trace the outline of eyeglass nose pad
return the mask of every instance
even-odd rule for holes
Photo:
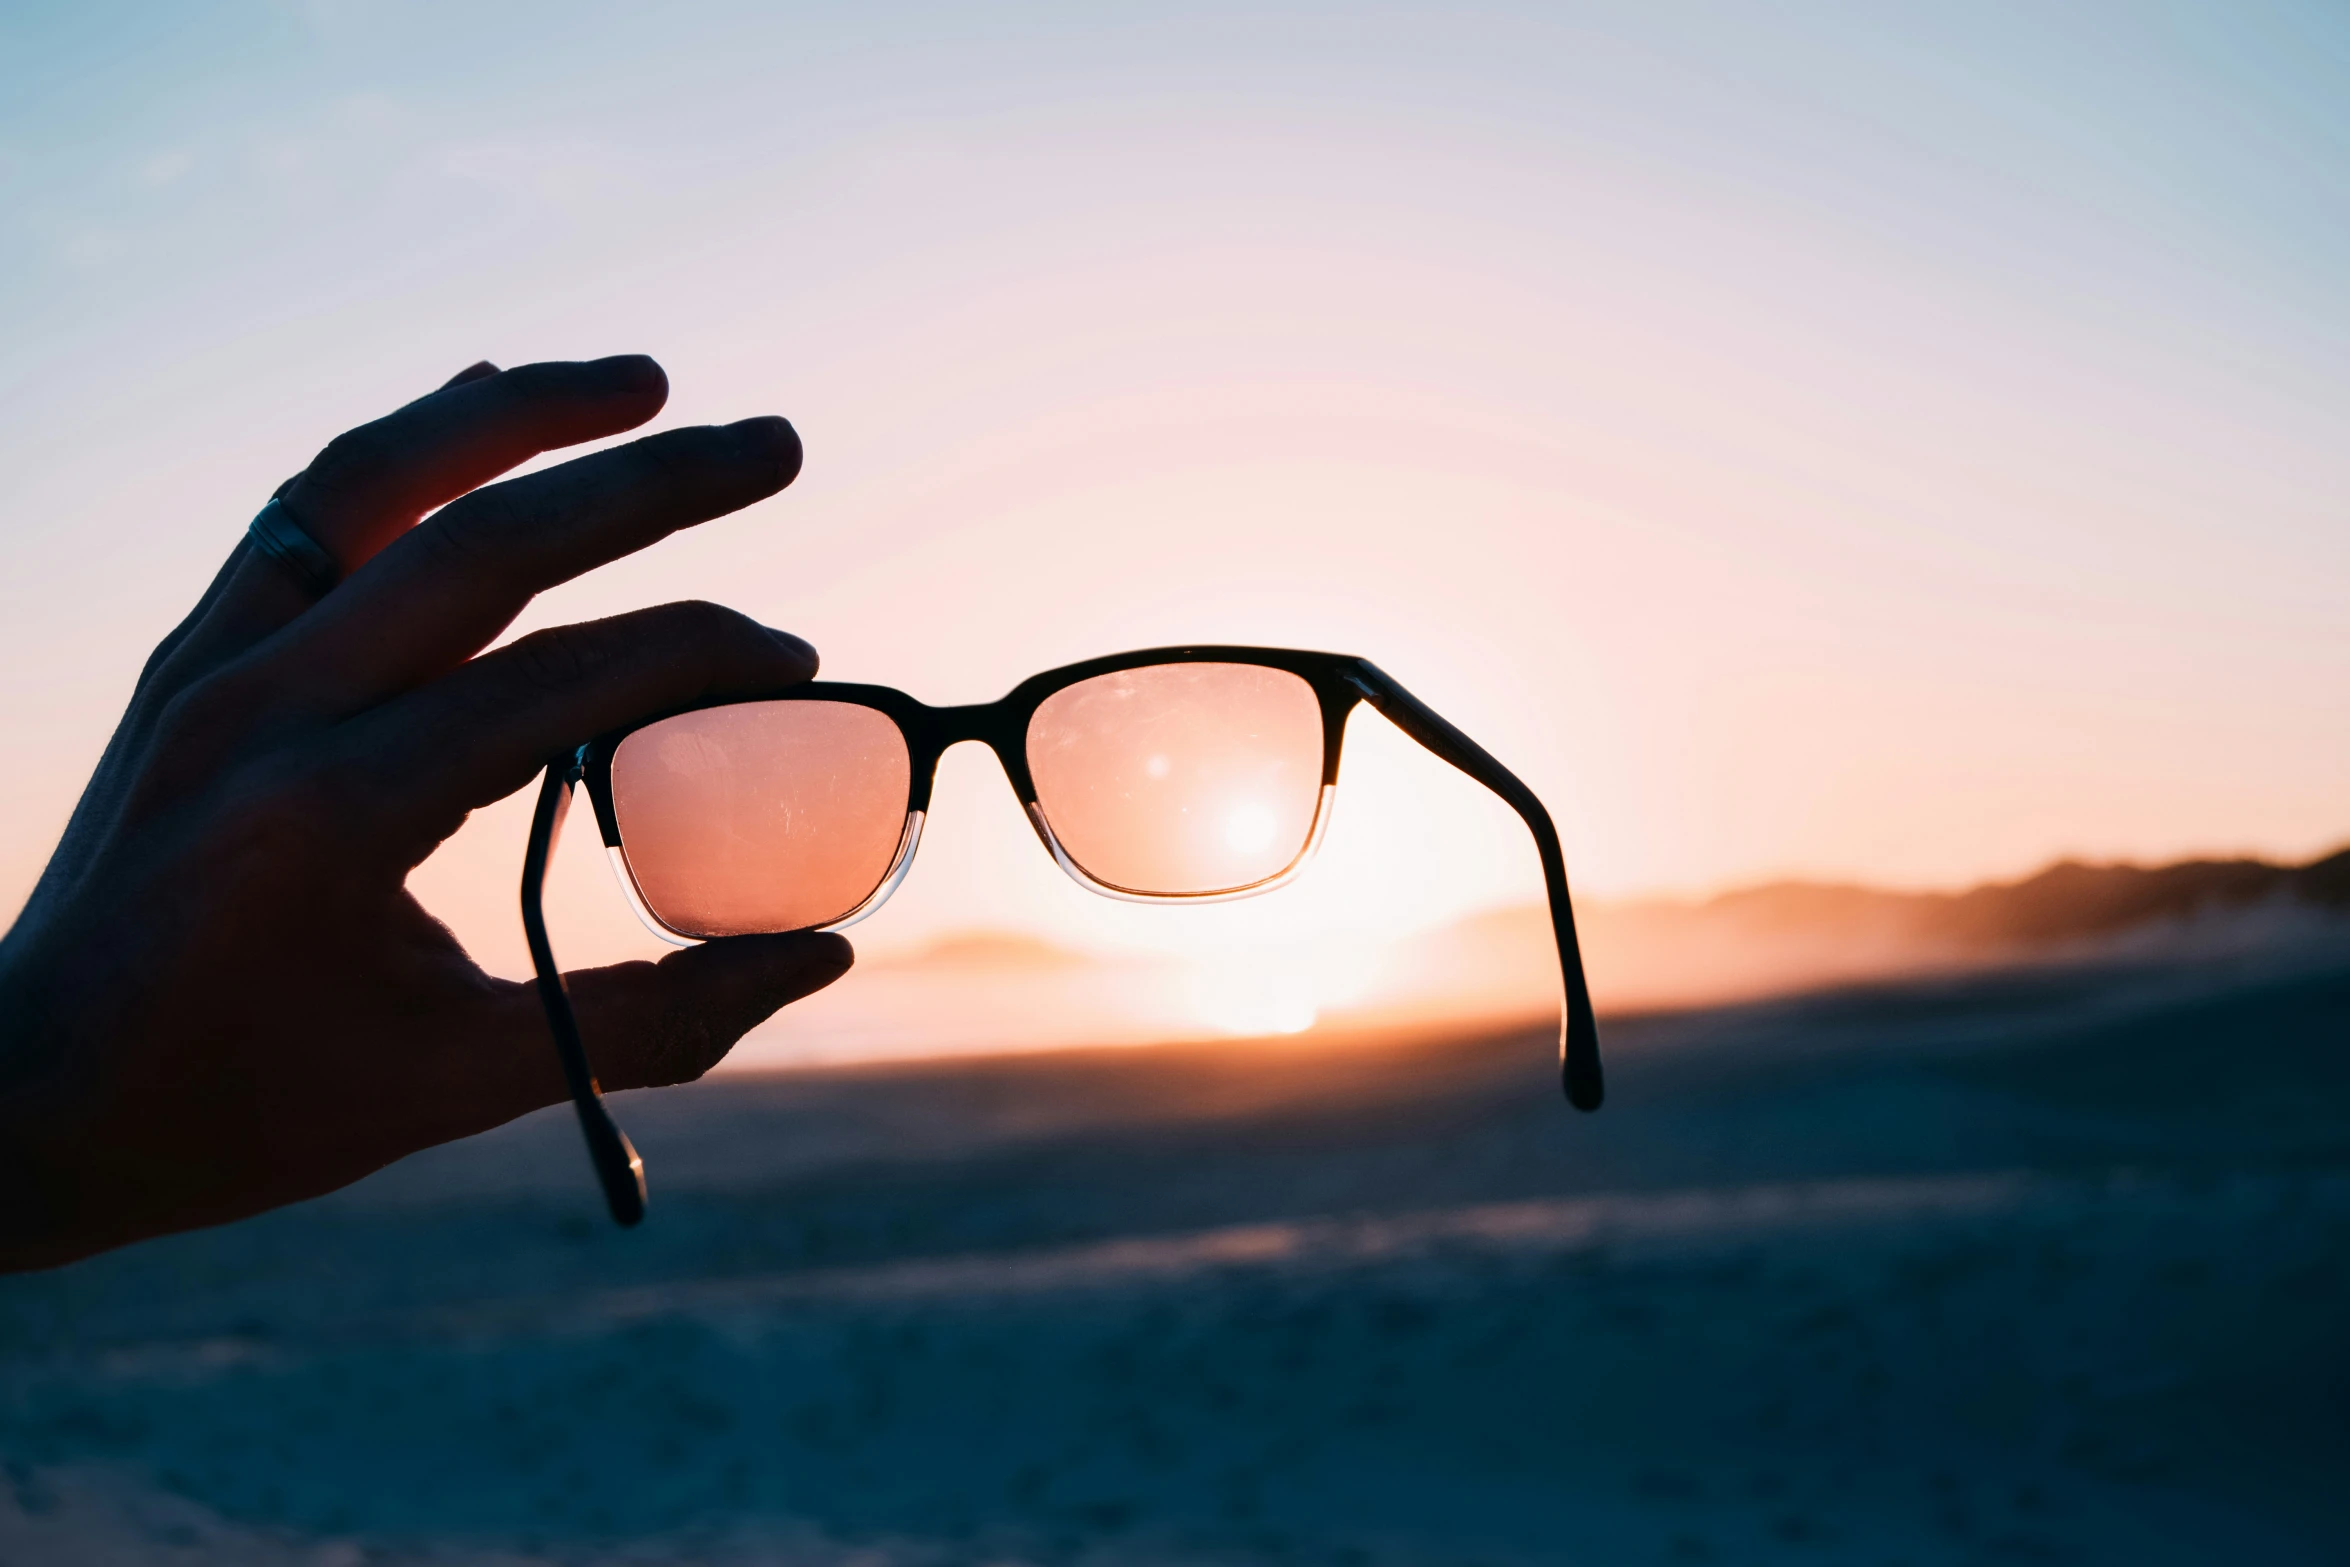
[[[1064,858],[1064,854],[1044,817],[1040,805],[1034,800],[1022,801],[1024,814],[1041,845],[1058,860]]]

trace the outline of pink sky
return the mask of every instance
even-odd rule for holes
[[[2341,280],[2342,113],[2284,41],[2227,54],[2181,31],[2108,59],[2088,22],[2038,56],[2004,38],[1798,19],[1759,41],[1731,14],[1672,33],[1632,20],[1393,14],[1340,40],[1294,19],[1251,31],[1007,14],[987,36],[835,20],[804,36],[724,7],[567,33],[329,6],[285,14],[236,52],[185,57],[82,36],[84,95],[118,114],[0,124],[0,177],[23,219],[0,382],[0,711],[12,740],[0,805],[0,898],[28,887],[141,660],[268,490],[323,440],[469,362],[653,351],[677,388],[666,423],[782,411],[804,432],[806,475],[786,496],[547,597],[524,626],[682,596],[715,597],[811,638],[834,676],[898,684],[932,702],[989,699],[1035,669],[1119,648],[1201,638],[1323,647],[1371,655],[1519,770],[1551,804],[1586,895],[1697,890],[1790,873],[1936,885],[2020,872],[2057,855],[2309,854],[2350,836],[2349,331]],[[1221,909],[1136,909],[1089,897],[1059,877],[979,752],[952,755],[913,879],[859,937],[881,953],[982,926],[1103,951],[1232,953],[1279,935],[1336,949],[1536,895],[1533,855],[1507,812],[1363,715],[1322,865],[1278,898]],[[498,968],[520,967],[511,906],[521,811],[485,811],[421,875],[427,898]],[[600,862],[574,853],[557,877],[569,957],[612,957],[638,940]],[[231,89],[272,60],[300,89],[263,99]]]

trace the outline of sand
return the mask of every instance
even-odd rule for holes
[[[730,1078],[621,1101],[653,1176],[652,1218],[630,1235],[604,1224],[572,1130],[555,1115],[414,1159],[327,1201],[0,1285],[0,1563],[950,1563],[2341,1562],[2350,1548],[2350,955],[2297,961],[2052,968],[1613,1023],[1611,1106],[1592,1118],[1565,1109],[1541,1032],[1168,1047]]]

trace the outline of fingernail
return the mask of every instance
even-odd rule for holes
[[[606,377],[614,388],[621,391],[648,394],[665,392],[668,384],[665,372],[655,359],[640,353],[607,357],[595,362],[595,368]]]
[[[788,486],[798,475],[802,462],[802,446],[795,430],[788,421],[779,417],[765,416],[738,422],[728,427],[742,444],[745,450],[765,457],[774,462],[777,470],[777,488]]]
[[[766,631],[791,654],[804,662],[811,678],[819,666],[820,658],[816,649],[803,639],[779,629],[768,627]]]

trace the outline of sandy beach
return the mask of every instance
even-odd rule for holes
[[[1586,1118],[1559,1103],[1546,1032],[1257,1041],[738,1076],[622,1102],[653,1176],[652,1218],[628,1235],[602,1221],[571,1127],[555,1114],[414,1159],[327,1201],[0,1285],[0,1561],[38,1563],[950,1563],[2337,1562],[2350,1554],[2350,1032],[2350,960],[2284,958],[2041,968],[1613,1022],[1611,1105]]]

